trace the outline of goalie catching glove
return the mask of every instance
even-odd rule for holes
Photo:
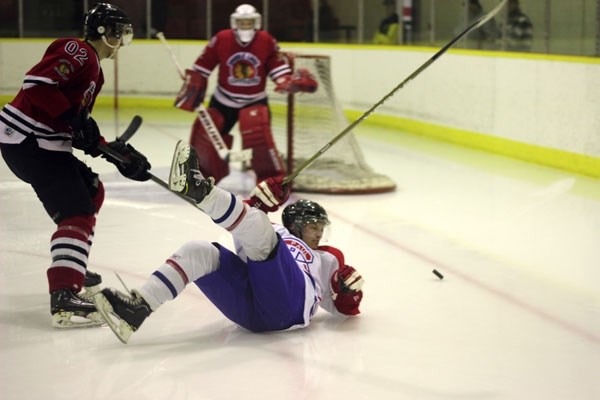
[[[175,100],[175,107],[192,112],[196,110],[201,104],[205,97],[207,86],[207,80],[200,72],[190,69],[186,70],[185,80]]]
[[[264,213],[276,211],[281,204],[285,203],[290,195],[290,185],[283,185],[283,177],[278,176],[269,178],[259,183],[250,193],[250,198],[246,202],[251,206],[261,209]]]
[[[151,166],[147,159],[143,154],[136,150],[129,144],[128,144],[118,139],[107,144],[107,146],[113,151],[117,153],[127,160],[127,162],[122,162],[104,153],[101,157],[114,164],[122,175],[130,179],[138,181],[145,181],[151,178],[149,171]]]
[[[340,313],[348,315],[356,315],[360,313],[359,306],[363,296],[362,287],[364,283],[364,280],[360,274],[351,266],[343,265],[334,272],[331,278],[332,296],[333,301],[336,308]]]
[[[276,80],[275,92],[282,93],[292,94],[300,92],[313,93],[317,90],[318,84],[314,77],[307,69],[299,68],[294,75],[284,75]]]

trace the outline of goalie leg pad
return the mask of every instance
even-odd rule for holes
[[[242,145],[243,149],[251,148],[253,152],[251,163],[257,177],[257,182],[260,182],[270,177],[281,176],[285,176],[285,169],[283,161],[276,148],[274,140],[271,132],[269,111],[267,105],[257,105],[241,109],[239,115],[239,124],[242,137]]]
[[[199,120],[197,118],[192,127],[190,139],[190,144],[195,150],[198,157],[199,165],[200,170],[205,177],[213,177],[216,183],[229,174],[229,167],[228,162],[222,159],[219,155],[206,131]],[[224,122],[224,117],[215,109],[209,107],[208,111],[217,129],[221,132]],[[228,148],[231,148],[232,138],[230,135],[223,135],[223,139]]]

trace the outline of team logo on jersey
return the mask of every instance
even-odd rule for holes
[[[87,90],[84,92],[82,100],[81,105],[83,108],[87,108],[92,102],[94,98],[94,94],[96,90],[96,82],[92,81],[91,81],[89,86]]]
[[[65,59],[60,59],[58,64],[54,69],[55,72],[65,81],[69,79],[69,77],[70,73],[74,71],[73,65],[67,60]]]
[[[304,243],[297,240],[293,238],[285,238],[284,241],[288,247],[291,253],[295,260],[299,263],[307,264],[311,264],[314,260],[314,256],[311,250]]]
[[[260,65],[260,60],[254,55],[250,53],[240,52],[233,55],[228,59],[227,64],[229,67],[229,72],[228,83],[234,86],[253,86],[259,84],[261,79],[257,72]]]

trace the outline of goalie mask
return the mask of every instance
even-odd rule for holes
[[[239,42],[246,44],[252,41],[257,30],[261,29],[262,18],[260,13],[252,6],[248,4],[242,4],[236,8],[235,12],[230,15],[230,22],[231,28],[234,32]]]
[[[318,223],[323,224],[326,228],[330,223],[326,211],[320,204],[310,200],[302,199],[294,203],[289,205],[283,210],[282,217],[283,225],[295,236],[302,239],[302,233],[304,226],[310,223]]]
[[[107,37],[114,37],[120,39],[120,45],[128,45],[132,42],[133,36],[133,28],[130,20],[126,13],[117,6],[107,3],[98,3],[86,13],[84,24],[84,36],[86,40],[96,40],[101,38],[106,45],[112,48],[116,48],[121,47],[108,44]]]

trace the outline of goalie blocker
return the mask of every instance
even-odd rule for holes
[[[276,148],[270,126],[269,109],[264,105],[256,105],[240,109],[239,114],[239,125],[242,138],[242,149],[252,149],[251,165],[256,175],[258,183],[270,177],[282,176],[286,173],[284,163]],[[228,161],[222,160],[211,141],[209,135],[198,119],[194,122],[190,139],[190,143],[195,149],[199,159],[199,168],[204,176],[212,176],[218,182],[230,173]],[[210,108],[206,110],[214,121],[217,130],[222,131],[225,120],[218,110]],[[230,134],[221,135],[227,147],[231,150],[233,138]]]

